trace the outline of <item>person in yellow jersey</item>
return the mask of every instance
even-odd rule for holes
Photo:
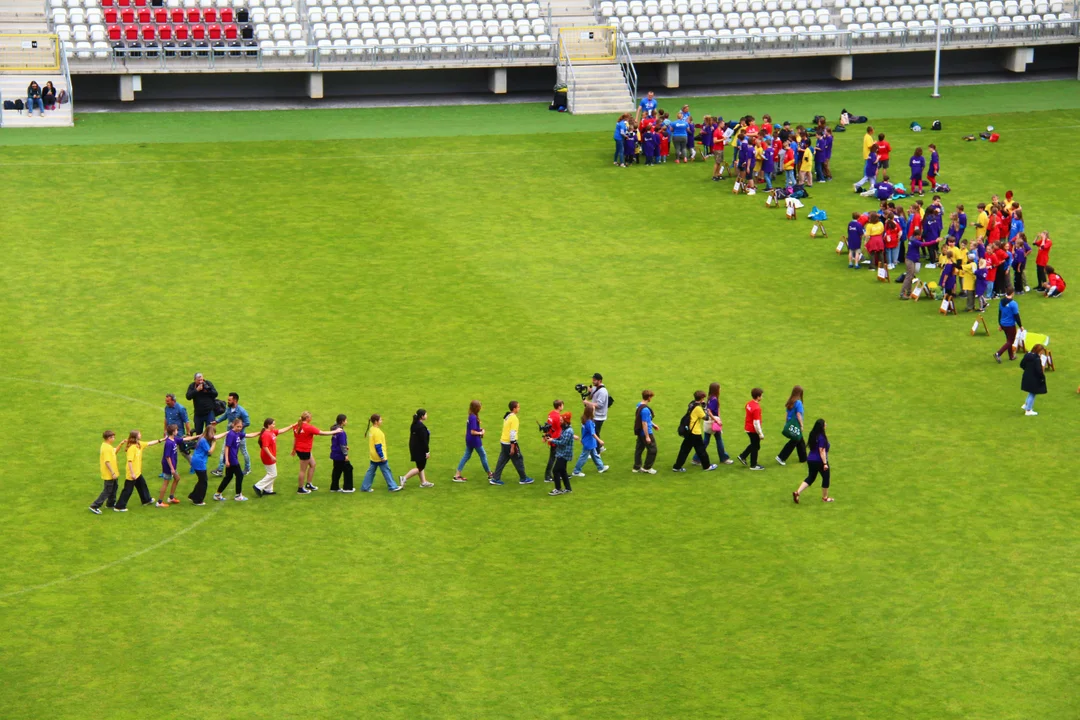
[[[687,410],[685,421],[679,429],[679,433],[684,437],[673,470],[677,472],[685,472],[684,465],[692,450],[696,451],[696,457],[700,459],[703,470],[710,471],[717,469],[718,465],[711,463],[708,452],[703,440],[703,432],[706,415],[704,407],[706,403],[706,392],[699,390],[694,393],[694,398]]]
[[[116,449],[113,445],[115,438],[115,433],[109,429],[102,433],[103,440],[99,452],[99,461],[100,475],[103,482],[103,489],[95,501],[89,506],[89,510],[95,514],[100,515],[102,504],[111,509],[115,506],[118,487],[118,468],[116,456]]]
[[[372,484],[377,470],[382,473],[390,492],[397,492],[402,488],[394,482],[392,473],[389,467],[385,435],[381,427],[383,420],[379,414],[372,414],[369,419],[365,434],[368,438],[370,465],[363,479],[361,492],[372,492]]]
[[[874,149],[877,143],[876,137],[874,134],[874,128],[869,125],[863,138],[863,142],[862,157],[863,161],[866,161],[870,154],[872,149]]]
[[[141,441],[141,432],[133,429],[125,443],[126,447],[125,480],[124,487],[113,509],[117,512],[127,512],[127,503],[133,491],[136,490],[143,505],[153,505],[154,501],[149,491],[142,473],[143,452],[145,448],[164,442],[164,438],[146,442]]]
[[[519,421],[518,414],[521,407],[517,401],[510,401],[508,405],[508,411],[504,416],[503,428],[500,440],[500,454],[494,472],[489,480],[490,484],[500,486],[504,485],[500,475],[508,462],[513,464],[519,475],[519,484],[525,485],[534,483],[533,479],[526,475],[523,457],[518,443]]]

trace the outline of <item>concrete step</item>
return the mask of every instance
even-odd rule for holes
[[[46,110],[43,118],[36,109],[32,118],[26,111],[2,110],[2,101],[20,99],[25,103],[27,87],[33,79],[43,87],[47,81],[52,81],[57,90],[65,89],[70,91],[63,76],[59,74],[37,73],[39,74],[0,74],[0,126],[5,129],[23,127],[69,127],[73,125],[73,108],[71,102],[57,106],[55,110]]]

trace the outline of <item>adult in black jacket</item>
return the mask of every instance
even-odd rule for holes
[[[216,415],[214,407],[218,392],[211,381],[205,379],[201,373],[195,373],[194,381],[190,384],[185,397],[193,403],[193,421],[196,434],[202,433],[204,427],[214,424]]]
[[[1022,408],[1027,416],[1034,416],[1038,414],[1033,408],[1036,396],[1040,394],[1046,394],[1047,390],[1043,359],[1046,353],[1045,347],[1041,344],[1037,344],[1021,359],[1020,366],[1023,370],[1021,389],[1028,394],[1027,398]]]
[[[57,101],[57,90],[51,81],[47,81],[46,85],[42,89],[42,101],[45,108],[51,110],[55,109]]]
[[[427,461],[430,455],[430,432],[426,426],[427,412],[422,408],[417,410],[413,417],[410,432],[409,446],[411,459],[414,464],[414,468],[409,470],[407,474],[399,478],[402,488],[409,479],[419,474],[421,487],[433,487],[433,483],[427,481],[425,472]]]

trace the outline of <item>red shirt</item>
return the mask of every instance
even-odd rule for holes
[[[277,450],[276,436],[282,432],[282,430],[273,430],[267,429],[262,432],[260,436],[260,452],[261,460],[264,465],[276,464]]]
[[[1036,260],[1036,265],[1038,266],[1045,267],[1048,263],[1049,253],[1052,247],[1052,240],[1047,236],[1041,243],[1037,243],[1038,249]]]
[[[891,249],[899,246],[900,228],[898,227],[887,228],[885,232],[885,247]]]
[[[1048,277],[1048,283],[1051,287],[1056,289],[1060,292],[1064,291],[1066,286],[1064,281],[1058,274],[1051,273]]]
[[[745,422],[744,429],[750,433],[756,433],[757,431],[753,424],[755,420],[760,422],[762,416],[761,405],[755,400],[750,400],[745,407]]]
[[[313,437],[321,432],[318,428],[308,423],[300,423],[294,429],[294,450],[297,452],[311,452],[313,443]]]
[[[561,411],[554,409],[548,415],[547,419],[552,428],[548,435],[552,439],[556,439],[560,437],[562,430],[562,424]]]
[[[877,144],[877,154],[879,162],[883,160],[888,160],[891,150],[891,145],[886,141],[879,141]]]

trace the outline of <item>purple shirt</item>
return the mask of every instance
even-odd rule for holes
[[[478,416],[470,414],[468,418],[466,434],[466,447],[474,450],[482,447],[482,437],[478,435],[473,435],[473,431],[480,431],[481,428]]]
[[[764,149],[762,171],[770,174],[775,171],[774,152],[773,148],[771,146]]]
[[[163,474],[171,475],[177,467],[178,455],[178,444],[172,437],[165,440],[161,465]],[[172,460],[172,469],[169,465],[168,460]]]
[[[809,450],[807,458],[809,462],[822,462],[821,453],[822,450],[829,451],[831,446],[826,437],[825,434],[821,434],[816,438],[816,442],[807,450]]]
[[[891,183],[883,182],[878,184],[875,191],[876,197],[880,200],[888,200],[893,194],[894,187]]]
[[[227,434],[225,440],[226,451],[228,455],[228,461],[230,465],[238,465],[238,449],[243,437],[243,433],[230,430]]]
[[[935,150],[931,155],[930,162],[930,166],[929,175],[933,176],[937,175],[940,168],[940,160],[938,152]]]
[[[824,160],[830,160],[833,144],[834,139],[832,135],[828,135],[825,139],[826,143],[825,152],[825,156]]]
[[[910,239],[908,245],[906,259],[917,263],[920,259],[920,248],[925,245],[937,244],[934,242],[930,242],[912,239]]]
[[[859,249],[861,246],[861,242],[863,234],[863,227],[858,220],[853,219],[848,226],[848,247],[851,249]]]
[[[924,156],[913,156],[909,162],[911,169],[911,179],[921,179],[926,165],[926,160]]]
[[[343,430],[343,432],[333,435],[331,441],[330,458],[333,460],[345,461],[348,454],[347,435]]]

